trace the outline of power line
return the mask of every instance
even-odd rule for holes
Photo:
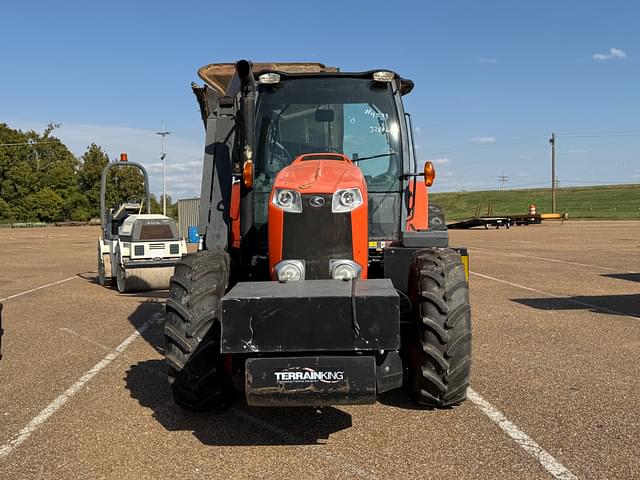
[[[32,142],[12,143],[8,143],[0,144],[0,147],[11,146],[29,146],[45,144],[60,143],[62,142],[57,141],[45,141],[37,142],[39,141],[36,141]]]
[[[425,155],[430,156],[469,151],[503,147],[537,142],[545,139],[547,136],[536,136],[534,137],[529,137],[515,140],[508,142],[497,142],[473,145],[462,145],[458,147],[453,147],[449,149],[444,149],[425,153]]]
[[[497,142],[483,144],[471,145],[468,144],[451,147],[447,147],[429,152],[425,152],[425,155],[430,156],[468,151],[479,150],[531,143],[546,139],[547,137],[539,134],[538,136],[526,137],[503,142]],[[578,131],[573,132],[557,133],[555,137],[588,138],[619,137],[625,137],[640,136],[640,130],[633,130],[602,131],[586,131],[582,132]]]
[[[640,132],[633,133],[629,132],[630,133],[622,133],[600,134],[578,134],[568,135],[564,134],[558,135],[564,138],[601,138],[624,137],[635,137],[640,136]]]
[[[502,175],[498,177],[498,180],[501,184],[501,191],[504,191],[504,184],[508,181],[509,177],[502,174],[504,175]]]
[[[630,129],[626,130],[602,131],[569,132],[566,132],[557,134],[565,137],[576,136],[582,137],[585,136],[592,136],[596,137],[601,136],[624,136],[629,135],[633,136],[640,135],[640,130],[636,129]]]

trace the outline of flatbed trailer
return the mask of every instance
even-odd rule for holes
[[[483,227],[487,229],[491,227],[499,228],[503,226],[509,228],[513,225],[522,225],[537,224],[541,223],[541,216],[538,214],[527,214],[523,215],[497,216],[488,216],[476,217],[456,222],[447,223],[447,229],[465,229],[479,227]]]

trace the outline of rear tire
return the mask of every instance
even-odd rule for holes
[[[412,396],[421,405],[437,408],[452,406],[463,402],[467,396],[466,392],[469,382],[471,359],[471,313],[468,288],[464,267],[457,252],[450,249],[433,248],[422,250],[417,253],[414,263],[416,281],[415,286],[417,342],[411,350],[412,356],[410,382]]]
[[[230,403],[232,389],[230,376],[225,373],[222,355],[220,351],[220,326],[218,321],[220,301],[228,286],[229,280],[230,260],[228,254],[222,251],[200,251],[185,256],[176,265],[174,275],[171,280],[170,293],[166,306],[165,337],[165,354],[168,367],[168,378],[172,389],[175,402],[185,409],[200,411],[223,408]]]

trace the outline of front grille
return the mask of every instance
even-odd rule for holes
[[[332,213],[331,208],[332,195],[302,195],[303,209],[301,213],[284,212],[282,259],[296,259],[305,261],[305,279],[324,279],[329,278],[329,259],[353,259],[351,220],[351,212]],[[314,197],[322,197],[325,204],[317,208],[311,205],[309,200]]]
[[[144,245],[135,245],[134,248],[134,255],[137,256],[143,256],[144,254]]]
[[[149,249],[152,250],[164,250],[165,248],[165,244],[163,243],[153,243],[149,244]]]
[[[170,244],[170,253],[171,255],[175,255],[179,254],[179,244]]]

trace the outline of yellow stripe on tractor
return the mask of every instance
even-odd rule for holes
[[[469,257],[468,252],[466,248],[461,247],[459,248],[454,248],[460,255],[461,256],[461,260],[463,264],[465,272],[467,283],[469,283],[469,278],[470,274],[469,267]]]

